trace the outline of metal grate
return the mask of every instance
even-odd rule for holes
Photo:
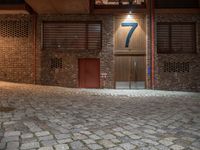
[[[0,23],[0,37],[18,37],[16,38],[23,37],[28,37],[29,31],[28,33],[29,29],[28,31],[29,26],[29,22],[24,20],[17,20],[19,21],[8,20],[10,21],[6,20],[7,21],[1,20]]]
[[[62,63],[63,65],[62,61],[62,58],[51,58],[51,69],[62,69]]]
[[[183,73],[191,71],[190,70],[190,66],[189,62],[164,62],[164,72],[172,72]]]

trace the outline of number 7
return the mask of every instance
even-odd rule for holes
[[[133,33],[137,27],[138,25],[138,23],[122,23],[122,25],[121,23],[122,27],[132,27],[129,32],[126,39],[125,47],[129,47],[130,39]]]

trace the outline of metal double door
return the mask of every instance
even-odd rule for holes
[[[115,56],[115,85],[117,89],[144,89],[145,87],[145,79],[146,69],[145,56]]]

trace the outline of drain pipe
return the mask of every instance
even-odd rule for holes
[[[150,8],[151,14],[151,53],[152,51],[151,55],[152,53],[151,58],[151,82],[152,84],[151,85],[153,90],[155,87],[155,0],[151,0]]]

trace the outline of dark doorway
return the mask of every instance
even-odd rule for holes
[[[82,88],[100,88],[100,60],[97,58],[82,58],[84,59],[79,59],[79,87]]]

